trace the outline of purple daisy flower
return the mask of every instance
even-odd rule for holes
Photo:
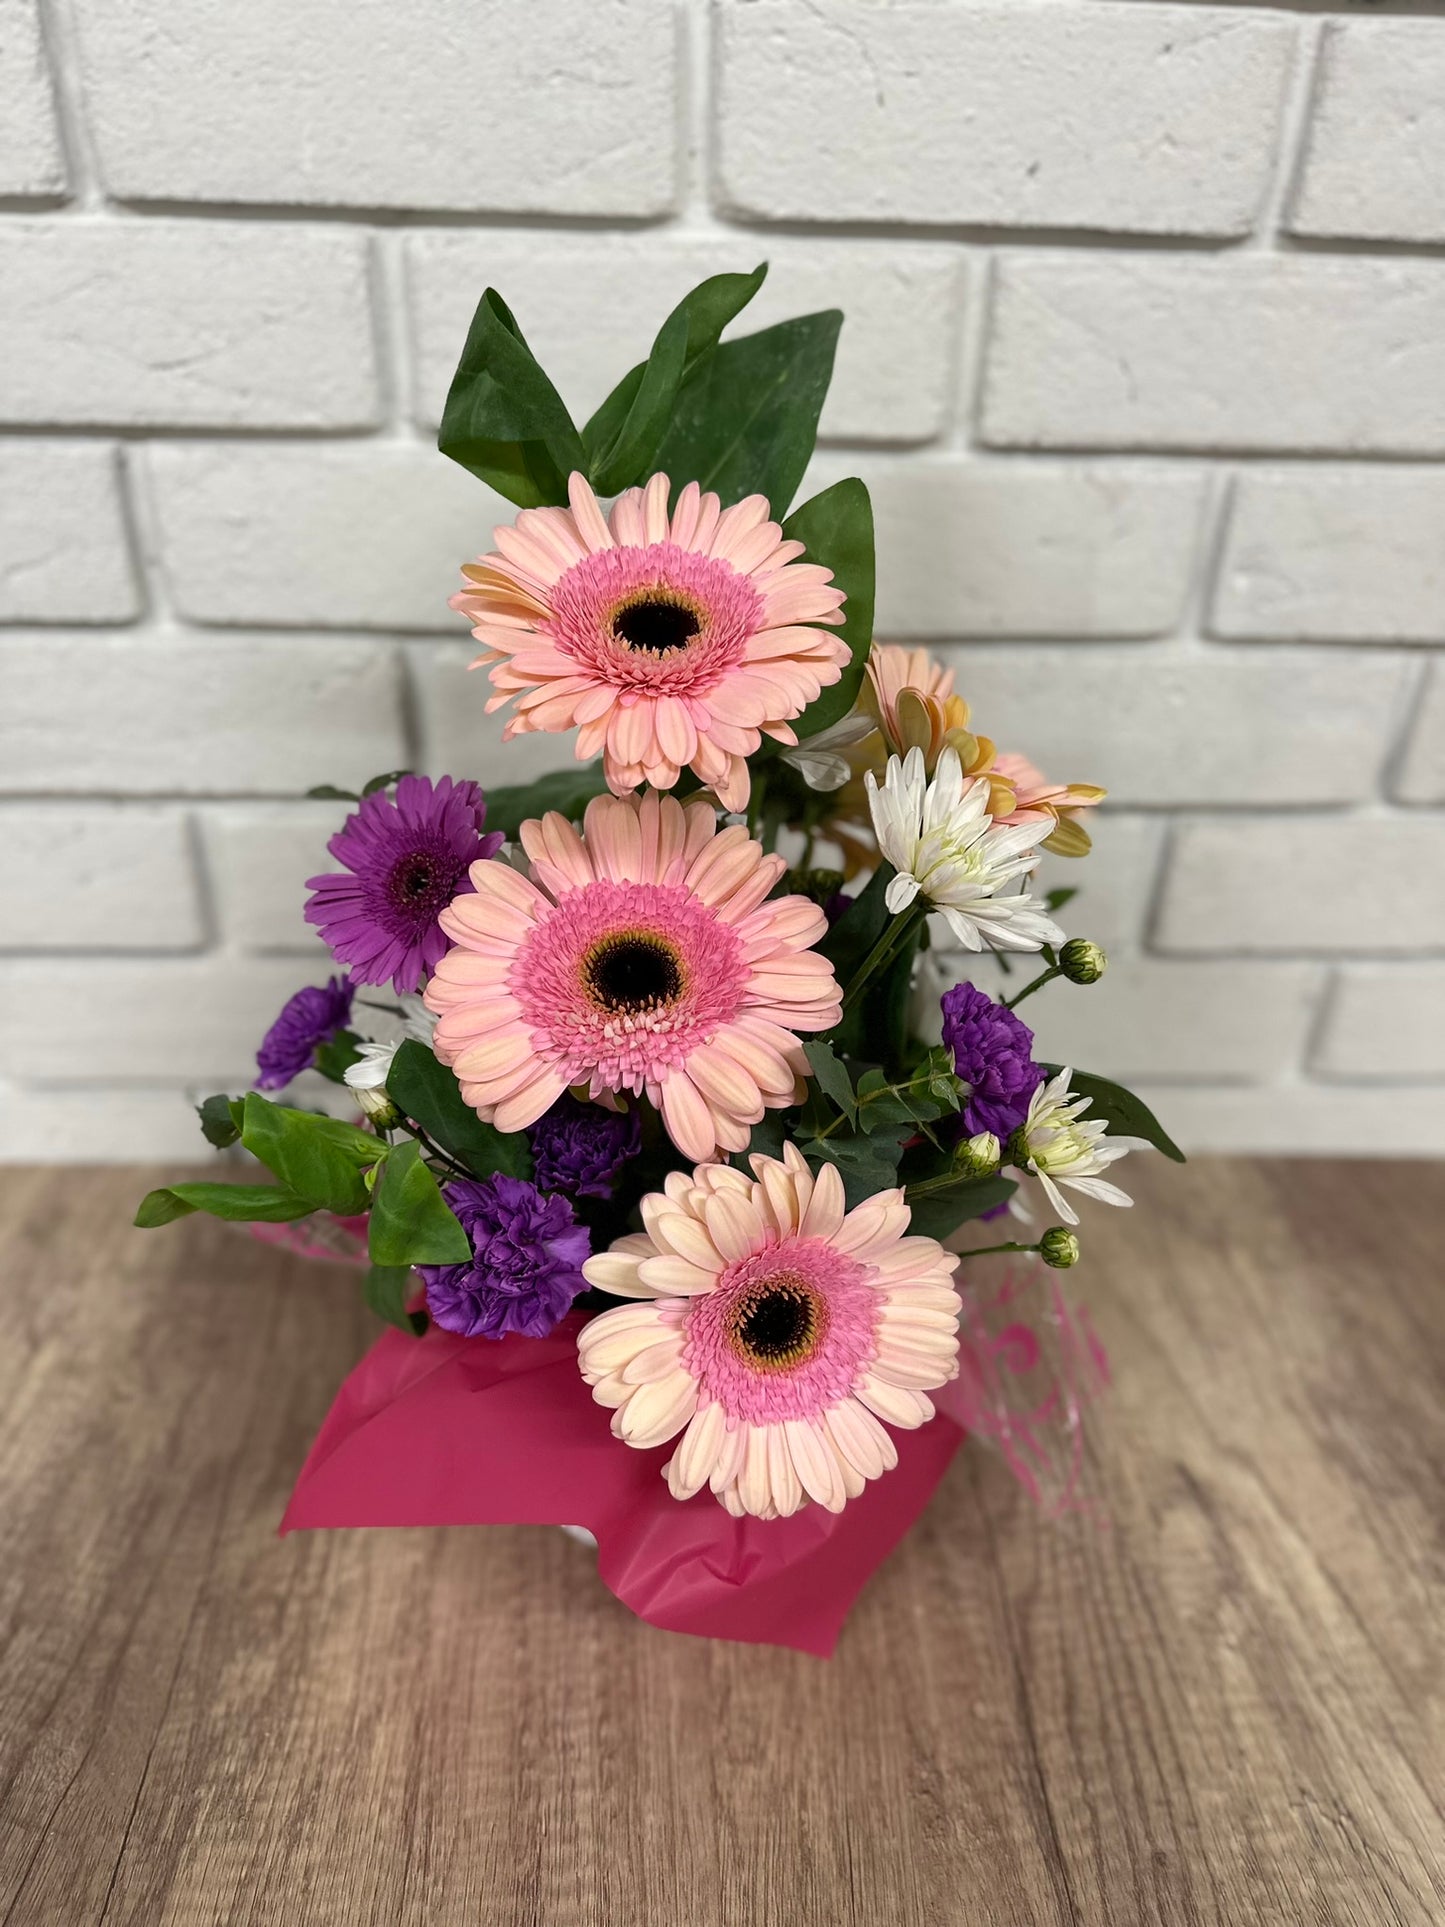
[[[336,960],[349,964],[358,983],[391,984],[397,992],[416,992],[450,945],[437,919],[454,897],[474,890],[467,871],[474,861],[491,857],[504,839],[500,833],[484,835],[485,797],[476,782],[408,775],[398,781],[394,803],[383,789],[365,797],[327,847],[345,870],[309,879],[305,920],[317,926]]]
[[[511,1331],[539,1338],[552,1330],[587,1284],[580,1268],[591,1252],[587,1228],[577,1225],[565,1197],[541,1195],[533,1184],[499,1173],[482,1180],[459,1180],[443,1186],[443,1195],[471,1241],[474,1256],[468,1262],[445,1266],[419,1266],[431,1318],[441,1327],[464,1336],[498,1338]]]
[[[960,983],[941,998],[944,1043],[953,1055],[955,1074],[972,1088],[961,1113],[968,1133],[993,1132],[1002,1142],[1024,1121],[1030,1098],[1045,1074],[1032,1060],[1033,1033],[1016,1015],[970,983]]]
[[[580,1102],[566,1092],[527,1132],[534,1158],[536,1185],[543,1191],[609,1198],[622,1165],[637,1154],[641,1141],[641,1114],[635,1109],[625,1113],[611,1112],[596,1104]]]
[[[355,986],[344,976],[331,978],[326,986],[308,986],[293,994],[265,1035],[258,1051],[256,1088],[263,1091],[282,1088],[312,1064],[317,1049],[349,1024]]]

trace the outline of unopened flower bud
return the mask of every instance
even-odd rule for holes
[[[1020,1168],[1027,1168],[1030,1154],[1028,1149],[1024,1126],[1018,1126],[1008,1137],[1003,1146],[1002,1162]]]
[[[1065,943],[1058,954],[1061,971],[1067,980],[1078,985],[1094,984],[1106,971],[1108,959],[1102,947],[1088,939],[1074,938]]]
[[[998,1169],[1001,1157],[1001,1149],[998,1137],[990,1132],[981,1132],[956,1145],[953,1156],[954,1169],[961,1176],[969,1178],[981,1178],[993,1175]]]
[[[378,1130],[391,1130],[401,1121],[401,1114],[384,1087],[362,1087],[352,1089],[352,1094],[360,1109]]]
[[[845,876],[841,870],[818,867],[794,870],[789,877],[789,885],[792,890],[809,898],[821,906],[825,906],[842,891]]]
[[[1078,1262],[1081,1254],[1079,1240],[1074,1232],[1062,1226],[1054,1226],[1044,1232],[1039,1242],[1039,1250],[1044,1263],[1053,1268],[1070,1268]]]

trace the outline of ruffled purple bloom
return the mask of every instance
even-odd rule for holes
[[[942,995],[943,1042],[953,1055],[955,1074],[972,1088],[961,1113],[969,1135],[992,1131],[1002,1142],[1023,1123],[1031,1096],[1044,1078],[1044,1071],[1032,1061],[1033,1033],[1015,1014],[969,983],[961,983]]]
[[[349,1024],[354,990],[352,983],[345,977],[332,977],[326,986],[308,986],[292,995],[263,1039],[257,1055],[256,1089],[264,1091],[282,1088],[312,1065],[317,1049]]]
[[[498,1338],[511,1331],[539,1338],[552,1330],[587,1284],[580,1268],[591,1252],[588,1230],[576,1223],[568,1201],[560,1196],[543,1197],[533,1184],[499,1173],[482,1180],[459,1180],[443,1186],[443,1195],[471,1241],[474,1257],[464,1264],[416,1267],[425,1285],[428,1310],[437,1325],[464,1336]]]
[[[345,870],[308,879],[307,921],[317,926],[336,960],[350,964],[356,982],[381,985],[389,981],[397,992],[416,992],[450,946],[437,919],[454,898],[475,889],[467,873],[472,862],[491,857],[504,839],[500,833],[484,835],[485,797],[476,782],[408,775],[398,781],[394,803],[383,789],[365,797],[327,847]]]
[[[533,1151],[535,1184],[544,1191],[609,1199],[621,1166],[639,1152],[641,1140],[640,1113],[635,1109],[625,1113],[614,1113],[595,1104],[583,1103],[566,1093],[526,1132]]]

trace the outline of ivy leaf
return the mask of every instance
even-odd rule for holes
[[[228,1221],[290,1222],[310,1214],[314,1206],[285,1187],[262,1185],[231,1185],[214,1182],[186,1182],[150,1191],[142,1201],[133,1220],[139,1228],[156,1228],[199,1210]]]
[[[447,1206],[415,1140],[407,1140],[393,1147],[385,1162],[373,1195],[369,1220],[369,1254],[373,1264],[406,1268],[416,1264],[449,1264],[465,1262],[471,1255],[471,1245],[465,1231]]]
[[[717,347],[682,391],[667,432],[655,458],[655,466],[675,478],[693,478],[731,503],[756,492],[766,496],[775,517],[784,514],[801,480],[815,445],[818,420],[831,377],[842,312],[834,310],[796,318]]]
[[[815,1166],[825,1162],[834,1163],[843,1178],[847,1205],[852,1209],[880,1191],[897,1185],[897,1166],[901,1153],[903,1137],[910,1133],[894,1129],[871,1137],[832,1137],[805,1141],[800,1147],[805,1158]]]
[[[310,788],[304,793],[308,799],[319,800],[340,800],[355,802],[360,800],[357,793],[331,784],[320,784]]]
[[[227,1148],[240,1139],[243,1110],[243,1103],[222,1093],[207,1097],[196,1109],[205,1139],[217,1149]]]
[[[722,331],[755,295],[767,272],[764,262],[751,275],[725,274],[710,277],[689,293],[662,324],[647,361],[631,369],[588,422],[581,437],[589,458],[589,477],[599,494],[610,495],[647,479],[677,403],[679,391],[717,344]]]
[[[441,451],[520,507],[566,504],[568,473],[586,466],[582,442],[561,397],[532,355],[509,308],[495,290],[488,288],[479,302],[445,404],[437,443]]]
[[[246,1148],[272,1171],[285,1187],[313,1207],[326,1209],[339,1216],[356,1216],[367,1209],[367,1192],[362,1173],[386,1156],[386,1148],[377,1138],[341,1120],[276,1105],[254,1091],[245,1098],[241,1139]]]
[[[793,726],[801,742],[840,721],[853,708],[862,680],[872,641],[876,582],[874,526],[870,495],[861,479],[849,478],[834,484],[799,507],[782,523],[784,537],[805,543],[807,560],[831,568],[835,584],[845,592],[844,623],[835,633],[850,647],[852,659],[838,683],[822,691]]]
[[[413,774],[410,769],[401,769],[373,777],[364,784],[361,793],[362,797],[369,796],[376,792],[387,788],[403,777]]]
[[[591,798],[605,793],[607,787],[600,759],[592,763],[550,773],[524,785],[505,786],[488,791],[486,825],[488,831],[500,830],[511,842],[517,842],[521,821],[541,816],[549,810],[556,810],[568,818],[580,817]]]
[[[1008,1200],[1018,1188],[1014,1181],[999,1176],[963,1181],[956,1185],[909,1201],[911,1214],[910,1230],[915,1234],[929,1236],[943,1241],[964,1224],[979,1217]]]
[[[820,1087],[852,1126],[857,1124],[858,1108],[848,1071],[827,1042],[815,1040],[803,1043],[804,1053]]]
[[[533,1175],[530,1145],[523,1132],[505,1134],[481,1120],[463,1098],[454,1072],[440,1062],[429,1047],[414,1039],[406,1039],[396,1052],[387,1078],[387,1091],[401,1111],[418,1125],[440,1148],[460,1161],[479,1178],[498,1171],[525,1180]]]
[[[1069,1088],[1075,1096],[1091,1098],[1089,1118],[1103,1121],[1111,1133],[1142,1138],[1175,1162],[1186,1162],[1185,1155],[1169,1136],[1147,1105],[1132,1092],[1108,1080],[1084,1072],[1072,1071]],[[1047,1077],[1055,1077],[1063,1067],[1046,1063],[1043,1068]]]
[[[428,1320],[426,1312],[407,1310],[407,1299],[415,1293],[415,1279],[412,1267],[371,1264],[364,1286],[365,1301],[369,1309],[386,1322],[414,1336],[420,1336],[427,1328]]]

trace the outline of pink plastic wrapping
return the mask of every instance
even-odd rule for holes
[[[575,1340],[582,1316],[572,1313],[545,1339],[466,1340],[433,1327],[419,1341],[389,1329],[343,1383],[298,1479],[280,1530],[349,1526],[429,1526],[486,1523],[580,1524],[597,1537],[599,1575],[616,1596],[643,1619],[666,1630],[792,1647],[827,1657],[859,1589],[919,1516],[963,1437],[961,1427],[945,1415],[915,1432],[898,1435],[899,1464],[835,1516],[814,1505],[787,1521],[734,1520],[707,1491],[684,1503],[673,1500],[660,1473],[671,1448],[640,1452],[618,1442],[578,1372]]]

